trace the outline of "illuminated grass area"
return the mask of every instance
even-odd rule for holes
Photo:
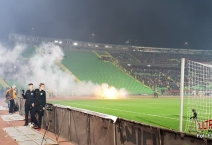
[[[178,98],[143,98],[139,99],[128,99],[106,100],[102,99],[98,100],[77,100],[53,101],[49,102],[52,103],[81,108],[94,111],[112,115],[130,120],[134,120],[134,121],[161,127],[164,128],[169,128],[174,130],[178,130],[179,128],[179,117],[180,99]],[[186,100],[185,98],[184,105],[184,110],[183,121],[184,119],[183,125],[185,129],[187,106]]]

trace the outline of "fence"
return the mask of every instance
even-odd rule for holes
[[[20,115],[24,115],[25,113],[25,109],[24,105],[25,103],[25,99],[24,99],[21,97],[17,97],[17,101],[19,106],[19,113]]]
[[[46,104],[46,108],[52,108],[52,111],[48,110],[45,110],[43,119],[42,128],[47,129],[48,128],[52,132],[58,137],[60,136],[78,145],[212,145],[212,140],[208,139],[197,138],[196,136],[188,134],[178,132],[166,129],[159,128],[127,120],[113,116],[103,114],[82,109],[60,105]],[[24,114],[24,109],[23,99],[19,97],[20,114]]]

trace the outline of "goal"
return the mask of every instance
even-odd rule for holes
[[[204,133],[202,134],[207,135],[211,134],[212,124],[212,65],[193,61],[189,60],[185,60],[185,67],[184,78],[188,81],[184,82],[184,100],[186,101],[184,104],[184,108],[187,113],[185,128],[185,132],[194,133]],[[197,118],[193,118],[194,112],[191,110],[196,111],[197,115]]]

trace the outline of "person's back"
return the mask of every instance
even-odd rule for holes
[[[6,100],[7,98],[9,100],[11,98],[10,93],[10,89],[8,88],[5,93]]]
[[[13,99],[15,99],[17,94],[16,93],[15,88],[16,90],[16,86],[14,84],[11,89],[9,91],[9,97],[8,98],[10,99],[10,103],[9,112],[10,114],[14,113],[15,104],[15,100]]]
[[[14,92],[12,88],[11,88],[7,90],[6,93],[6,98],[9,100],[13,99],[14,94],[13,96],[13,94]]]

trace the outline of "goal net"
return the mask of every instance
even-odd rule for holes
[[[187,105],[187,109],[186,132],[195,133],[200,133],[209,134],[209,133],[212,128],[212,65],[198,62],[190,61],[192,60],[187,60],[186,63],[186,72],[185,77],[187,80],[188,85],[186,83],[187,89],[186,87],[188,97],[187,100],[188,104]],[[197,115],[197,119],[191,117],[195,116],[193,111],[192,113],[193,108],[195,112],[196,111]]]

